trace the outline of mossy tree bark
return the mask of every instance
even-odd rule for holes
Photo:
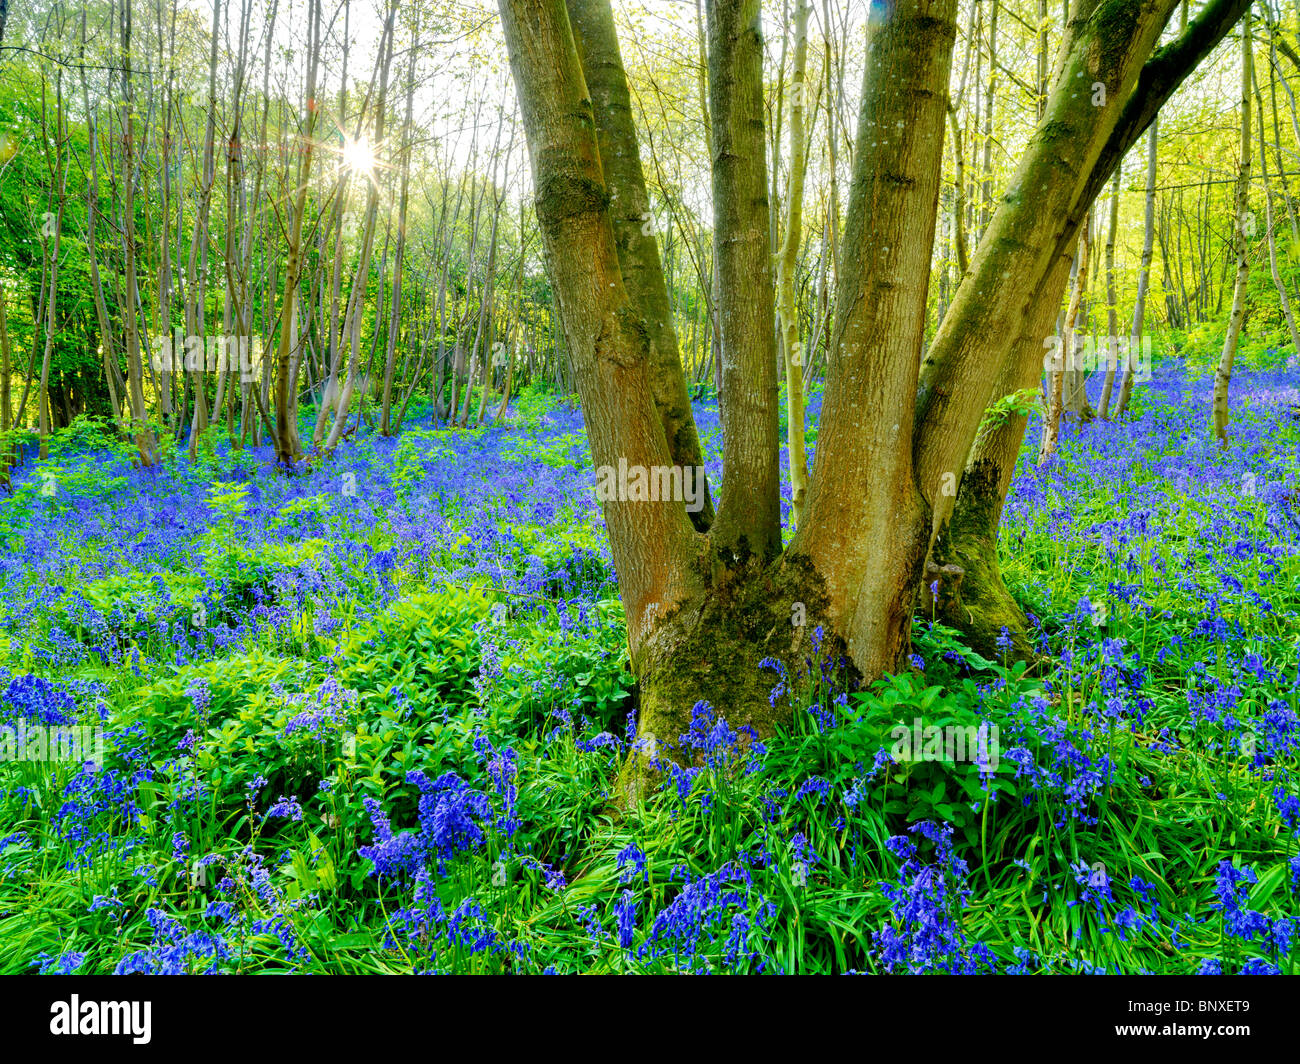
[[[43,354],[38,395],[39,457],[43,461],[49,458],[49,439],[51,431],[51,404],[49,390],[49,375],[58,324],[56,309],[59,282],[61,237],[65,209],[66,173],[64,155],[68,142],[67,126],[62,93],[62,71],[58,72],[56,83],[55,108],[54,153],[50,153],[46,144],[46,158],[49,162],[52,194],[55,202],[52,231],[48,235],[51,245],[47,253],[50,261],[48,295],[44,309],[46,316]],[[46,84],[42,76],[42,97],[41,128],[43,141],[46,136]]]
[[[185,318],[188,337],[200,337],[199,344],[204,345],[206,333],[205,296],[210,236],[210,215],[215,176],[216,90],[219,32],[221,21],[222,0],[214,0],[209,58],[207,110],[203,143],[203,161],[196,209],[186,267]],[[198,366],[190,371],[194,402],[187,453],[191,461],[197,459],[200,439],[207,429],[209,417],[206,390],[206,356],[201,345]]]
[[[966,645],[990,660],[1028,660],[1033,656],[1024,613],[1007,588],[1003,578],[998,551],[998,529],[1006,492],[1001,482],[1003,467],[996,454],[978,457],[964,472],[957,502],[944,541],[935,544],[932,566],[927,566],[927,580],[932,576],[941,583],[933,602],[938,620],[962,632]],[[1013,429],[1000,434],[1004,446],[1016,435]],[[943,586],[945,575],[954,586],[946,594]],[[961,571],[948,577],[952,565]]]

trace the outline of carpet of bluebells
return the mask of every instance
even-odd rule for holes
[[[101,761],[0,760],[0,973],[391,972],[1292,973],[1300,950],[1297,744],[1300,740],[1300,378],[1294,369],[1238,373],[1230,446],[1220,450],[1207,427],[1209,380],[1175,367],[1136,389],[1131,420],[1065,426],[1059,456],[1039,470],[1033,423],[1003,521],[1002,554],[1008,584],[1027,609],[1044,666],[988,660],[963,647],[958,633],[918,616],[910,669],[857,692],[815,647],[803,670],[755,663],[793,710],[790,727],[763,741],[717,717],[701,691],[681,765],[661,763],[661,788],[627,811],[609,797],[635,734],[635,686],[580,414],[568,403],[528,392],[500,426],[450,431],[417,422],[397,439],[362,438],[285,476],[267,449],[209,448],[196,463],[174,454],[153,470],[134,469],[124,446],[84,421],[58,438],[48,463],[27,462],[0,506],[0,727],[84,724],[104,730]],[[968,762],[895,760],[890,729],[919,717],[932,724],[998,725],[1001,756]],[[717,405],[696,407],[715,489],[721,477]]]

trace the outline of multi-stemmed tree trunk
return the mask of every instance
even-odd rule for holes
[[[793,664],[807,655],[811,627],[824,629],[823,652],[843,648],[866,678],[894,669],[908,649],[914,594],[931,544],[950,545],[957,485],[983,484],[995,506],[965,508],[995,534],[1008,460],[996,452],[969,463],[981,420],[1003,382],[1037,375],[1084,214],[1119,160],[1184,76],[1238,17],[1247,0],[1212,0],[1184,40],[1151,56],[1175,3],[1079,3],[1066,31],[1057,78],[1042,121],[990,222],[925,360],[921,358],[957,0],[899,0],[870,32],[857,144],[872,148],[856,152],[819,438],[804,524],[782,553],[778,517],[776,374],[761,92],[761,37],[757,0],[712,0],[707,4],[715,240],[723,365],[724,491],[708,534],[695,532],[681,502],[626,492],[604,500],[604,512],[625,609],[632,662],[641,680],[641,736],[671,747],[688,725],[694,701],[705,697],[734,723],[769,729],[787,710],[770,704],[758,661],[769,654]],[[544,251],[597,468],[664,469],[669,445],[653,399],[648,332],[623,282],[591,100],[563,0],[499,0],[505,36],[528,139]],[[1081,86],[1107,85],[1103,104]]]
[[[1226,428],[1229,418],[1229,389],[1233,366],[1245,315],[1246,290],[1249,279],[1249,243],[1247,236],[1248,197],[1252,154],[1250,97],[1253,65],[1253,52],[1250,29],[1250,19],[1248,14],[1242,19],[1242,73],[1240,107],[1241,131],[1239,166],[1234,198],[1234,245],[1236,269],[1232,306],[1223,348],[1216,372],[1212,406],[1212,424],[1220,445],[1227,446]]]

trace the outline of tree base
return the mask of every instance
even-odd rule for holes
[[[822,579],[807,560],[789,556],[765,568],[752,561],[747,567],[730,571],[727,580],[697,598],[682,604],[654,627],[641,646],[634,664],[639,677],[640,714],[638,747],[621,774],[618,791],[624,801],[633,804],[656,774],[650,763],[664,758],[688,765],[693,755],[680,741],[690,730],[693,707],[702,700],[735,731],[748,726],[761,738],[770,736],[790,717],[788,705],[770,696],[781,679],[777,671],[759,664],[768,658],[781,662],[789,675],[845,656],[845,642],[826,622],[828,603]]]
[[[1000,568],[996,538],[1002,503],[999,470],[995,462],[983,461],[973,463],[964,476],[953,516],[934,547],[932,563],[941,568],[956,567],[962,572],[954,593],[939,594],[934,613],[944,624],[961,632],[969,648],[992,661],[1013,660],[1036,661],[1024,612],[1007,589]]]

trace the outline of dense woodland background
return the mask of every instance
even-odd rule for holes
[[[8,5],[0,61],[0,291],[4,292],[5,426],[30,428],[66,426],[79,415],[143,417],[194,450],[211,422],[233,440],[259,442],[274,413],[274,353],[288,327],[293,401],[316,412],[310,445],[333,447],[360,419],[397,430],[412,400],[436,402],[444,417],[469,425],[495,415],[504,389],[542,380],[561,393],[573,388],[533,220],[527,158],[494,7],[459,4],[374,4],[348,0],[325,10],[314,33],[305,3]],[[1091,215],[1093,253],[1077,329],[1101,337],[1152,332],[1162,354],[1220,333],[1232,303],[1240,53],[1222,47],[1163,110],[1145,151],[1133,151]],[[618,4],[618,24],[651,201],[644,225],[658,237],[688,380],[712,387],[716,361],[702,9],[685,2]],[[933,332],[1034,125],[1062,13],[1045,3],[963,2],[926,332]],[[807,12],[805,167],[793,289],[807,388],[824,366],[837,289],[840,230],[853,158],[867,4],[826,0]],[[1252,265],[1247,349],[1276,349],[1290,339],[1281,294],[1297,299],[1297,53],[1282,21],[1299,13],[1265,6],[1274,21],[1256,29],[1249,232]],[[791,186],[789,112],[795,65],[792,2],[768,10],[765,75],[773,254],[781,249]],[[214,373],[170,373],[162,337],[258,337],[257,384]],[[293,223],[302,224],[293,313],[284,315]],[[306,105],[307,68],[314,68],[316,110]],[[132,407],[132,379],[139,378],[143,410]]]

